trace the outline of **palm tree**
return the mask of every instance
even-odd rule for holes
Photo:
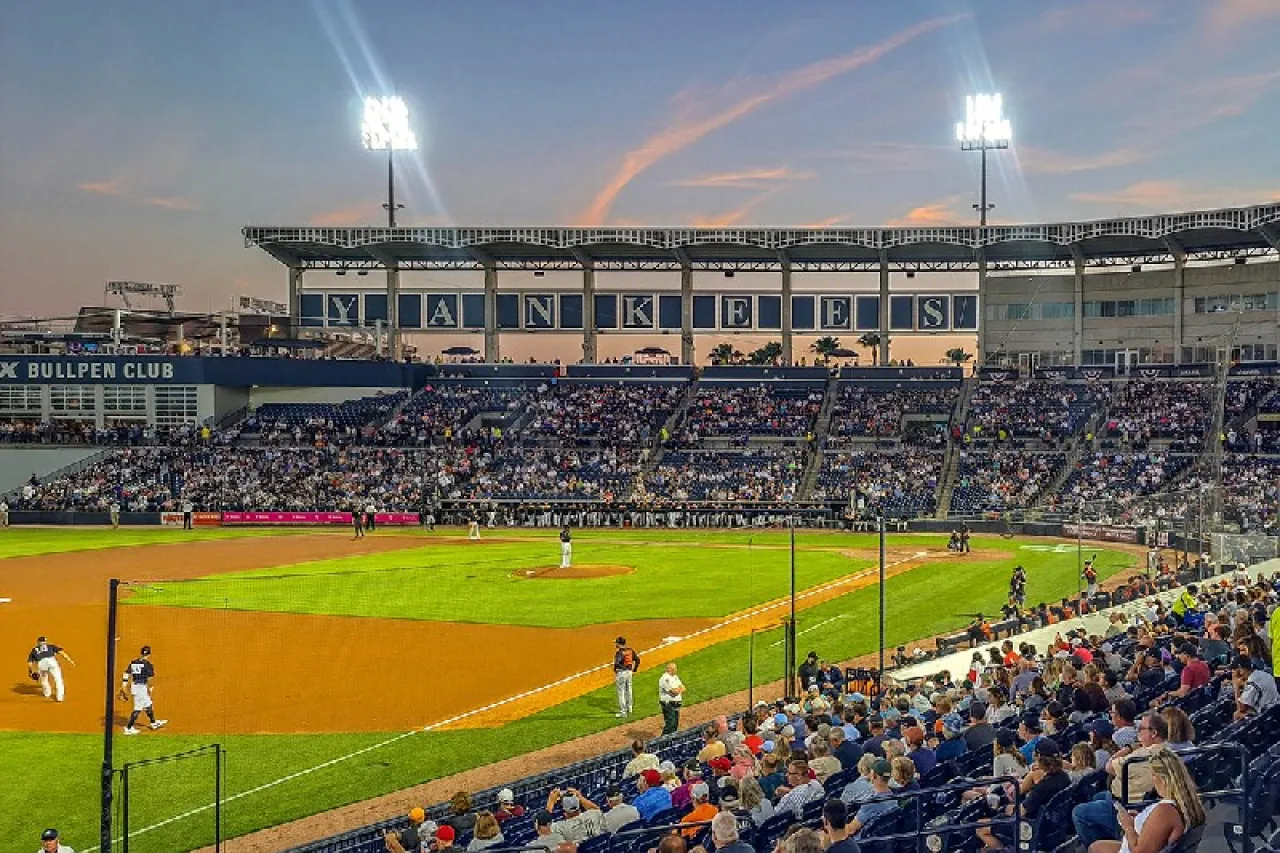
[[[839,339],[832,336],[825,336],[815,341],[810,347],[811,351],[821,357],[824,364],[828,364],[832,353],[840,347]]]
[[[776,365],[780,359],[782,354],[782,347],[780,342],[772,341],[750,353],[748,357],[749,363],[753,365]]]
[[[727,365],[740,362],[742,358],[742,353],[734,347],[733,343],[725,342],[716,346],[710,353],[710,358],[713,364],[722,365]]]
[[[878,365],[879,353],[880,346],[882,342],[882,335],[878,332],[867,332],[860,336],[857,343],[859,347],[870,349],[873,360],[873,366]]]
[[[962,348],[958,347],[947,350],[945,354],[945,361],[952,363],[958,367],[971,360],[973,356]]]

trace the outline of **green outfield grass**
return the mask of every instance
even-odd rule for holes
[[[236,538],[295,535],[300,531],[262,528],[212,528],[188,530],[147,527],[124,527],[114,530],[107,528],[31,528],[11,527],[0,533],[0,559],[143,545]]]
[[[612,688],[603,688],[496,730],[417,733],[248,797],[228,800],[223,811],[226,834],[237,835],[614,727]],[[1079,584],[1075,551],[1024,550],[1033,541],[979,538],[973,545],[1005,552],[1003,559],[965,561],[961,571],[949,560],[946,572],[925,567],[888,579],[887,640],[890,645],[962,627],[972,611],[994,611],[1004,599],[1010,566],[1020,561],[1030,569],[1029,601],[1052,600],[1075,592]],[[91,847],[97,839],[97,780],[102,740],[92,736],[0,733],[0,837],[27,840],[45,825],[60,825],[78,851]],[[701,542],[783,544],[786,534],[663,533],[584,533],[574,538],[576,562],[645,563],[634,575],[600,580],[631,582],[654,594],[691,598],[702,596],[703,574],[714,577],[715,605],[700,604],[706,613],[740,609],[739,602],[773,597],[765,580],[749,588],[742,569],[748,555],[773,571],[786,570],[787,551],[678,548],[673,543]],[[189,736],[178,734],[117,741],[116,764],[218,741],[228,749],[226,791],[228,797],[396,737],[398,733],[280,736]],[[801,612],[801,644],[835,660],[875,651],[878,592],[873,585]],[[468,605],[508,584],[479,578],[479,574],[504,574],[521,565],[547,565],[552,550],[540,540],[530,543],[484,546],[485,559],[505,559],[510,548],[512,563],[477,570],[447,566],[451,557],[474,560],[466,544],[420,550],[436,562],[411,570],[432,572],[432,597],[445,580],[457,594],[469,583],[486,582],[484,596],[464,594]],[[690,704],[746,688],[748,639],[740,637],[680,658]],[[133,812],[133,829],[172,818],[206,801],[209,783],[193,765],[169,765]],[[270,583],[290,583],[290,594],[316,589],[324,570],[361,573],[327,578],[371,581],[379,595],[388,591],[384,578],[401,574],[378,562],[398,555],[295,566],[296,577]],[[206,841],[208,814],[169,824],[135,842],[136,851],[183,851]],[[755,683],[774,682],[782,676],[780,629],[757,633]],[[809,582],[857,569],[857,563],[835,554],[801,550],[797,568]],[[509,623],[536,610],[539,625],[563,616],[562,611],[525,596],[507,599]],[[797,535],[799,547],[872,548],[872,538],[807,533]],[[634,690],[643,713],[656,713],[656,669],[639,673]],[[1097,549],[1099,571],[1104,578],[1134,563],[1132,555]],[[511,581],[521,589],[572,583],[577,608],[594,612],[577,593],[596,581]],[[890,538],[891,549],[923,544],[940,548],[942,536]],[[637,597],[645,607],[624,617],[651,616],[668,603]],[[19,796],[34,773],[38,773],[41,797]],[[438,618],[456,618],[457,606],[440,609]],[[685,577],[674,589],[666,585],[666,574]],[[327,600],[345,602],[353,588]],[[597,596],[605,608],[614,591]],[[322,599],[312,597],[306,608],[319,608]],[[601,556],[585,556],[597,547]]]

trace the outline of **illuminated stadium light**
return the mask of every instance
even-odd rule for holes
[[[365,99],[362,126],[362,143],[367,150],[386,150],[388,160],[387,185],[388,201],[382,206],[388,211],[388,226],[396,228],[396,211],[404,207],[395,203],[394,172],[394,151],[416,150],[418,146],[416,136],[410,126],[408,108],[403,99],[395,96],[369,97]]]
[[[999,93],[987,95],[971,95],[966,98],[966,120],[956,123],[956,134],[962,150],[974,150],[982,148],[1003,149],[1009,147],[1012,133],[1010,121],[1003,116],[1003,97]]]
[[[1003,98],[1000,93],[967,96],[965,120],[956,124],[956,136],[962,151],[978,150],[981,154],[981,172],[980,203],[972,206],[980,213],[980,226],[984,228],[987,224],[987,214],[995,205],[987,203],[987,151],[993,149],[1008,149],[1012,134],[1011,122],[1003,114]]]
[[[362,136],[364,147],[370,150],[416,150],[418,146],[416,136],[410,126],[408,109],[403,99],[399,97],[390,96],[386,97],[369,97],[365,98],[362,128]]]

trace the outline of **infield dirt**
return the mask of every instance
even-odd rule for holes
[[[424,621],[387,614],[388,619],[150,606],[122,606],[117,648],[118,672],[144,642],[154,647],[156,710],[182,733],[306,733],[404,730],[417,727],[488,727],[528,715],[609,683],[613,638],[622,633],[643,654],[646,669],[752,630],[776,626],[787,610],[785,598],[718,619],[650,619],[565,629]],[[145,545],[0,560],[0,596],[13,599],[0,610],[0,647],[15,658],[43,634],[69,651],[78,665],[64,667],[68,700],[60,704],[46,700],[15,664],[10,689],[0,692],[0,729],[89,733],[101,730],[108,582],[113,576],[138,581],[174,580],[464,541],[386,532],[359,540],[335,533]],[[801,592],[797,606],[806,609],[875,582],[876,571],[864,570]],[[944,556],[945,552],[893,548],[889,572],[895,575]],[[592,577],[630,568],[581,566],[582,576]],[[121,724],[129,707],[118,701],[115,715]],[[498,666],[516,655],[521,666]],[[502,678],[485,678],[484,672],[502,672]],[[525,541],[515,537],[484,541]]]

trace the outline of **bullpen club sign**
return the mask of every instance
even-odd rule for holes
[[[0,383],[85,383],[140,382],[150,383],[181,382],[184,369],[174,360],[155,358],[82,357],[59,357],[33,357],[0,361]]]

